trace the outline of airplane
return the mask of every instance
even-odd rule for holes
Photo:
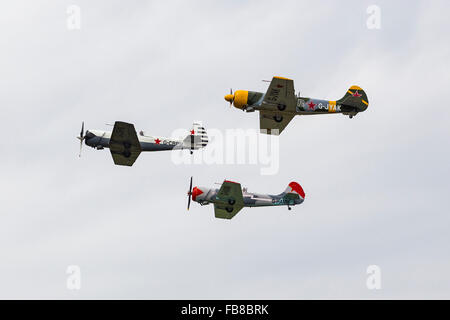
[[[132,166],[142,151],[160,151],[178,149],[189,149],[191,153],[195,150],[205,147],[208,142],[208,137],[205,129],[200,122],[195,122],[189,134],[183,139],[176,139],[161,137],[151,136],[142,131],[137,134],[134,125],[126,122],[116,121],[113,128],[112,132],[96,130],[88,130],[84,134],[84,121],[82,125],[80,136],[76,137],[80,140],[80,151],[79,155],[81,158],[81,152],[83,141],[89,146],[98,150],[109,148],[112,155],[113,160],[116,165]]]
[[[215,217],[223,219],[231,219],[244,207],[287,206],[290,211],[292,206],[300,204],[305,200],[305,192],[299,183],[291,181],[285,191],[277,195],[251,193],[247,191],[247,188],[241,188],[241,184],[233,181],[226,180],[222,183],[220,188],[192,187],[193,179],[191,176],[188,194],[188,201],[187,210],[190,208],[191,199],[203,206],[212,203],[214,204]]]
[[[368,99],[366,93],[358,86],[351,86],[342,98],[335,101],[331,101],[306,97],[301,97],[300,94],[295,95],[293,80],[287,78],[274,76],[265,94],[260,92],[242,90],[238,90],[233,94],[232,88],[229,94],[225,95],[225,100],[235,107],[247,112],[253,112],[257,109],[260,113],[260,127],[261,133],[279,135],[291,121],[295,115],[308,115],[317,114],[340,113],[347,115],[351,118],[358,113],[366,110],[368,106]]]

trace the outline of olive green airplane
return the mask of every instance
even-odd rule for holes
[[[295,94],[293,80],[281,77],[273,77],[266,94],[259,92],[242,90],[238,90],[233,94],[232,90],[223,98],[232,105],[237,108],[247,112],[253,112],[257,109],[260,113],[260,129],[262,133],[278,135],[283,131],[295,115],[308,115],[317,114],[340,113],[347,115],[351,118],[358,113],[366,110],[368,106],[368,99],[366,93],[358,86],[351,86],[340,100],[333,101],[297,96]]]

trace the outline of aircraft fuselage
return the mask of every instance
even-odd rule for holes
[[[287,205],[292,206],[300,204],[305,200],[301,199],[287,199],[283,193],[279,195],[261,194],[248,192],[243,188],[243,195],[244,207],[253,207],[274,206],[278,206]],[[220,190],[216,188],[194,187],[192,194],[192,200],[197,202],[202,205],[206,205],[212,203],[218,203],[222,200],[217,199],[217,195]]]
[[[294,113],[297,115],[309,115],[318,114],[339,113],[350,114],[354,115],[360,111],[355,108],[338,103],[335,101],[320,99],[304,97],[296,97],[296,102],[295,111],[289,110],[285,110],[286,106],[279,104],[277,112],[284,113]],[[273,105],[266,104],[264,101],[265,95],[264,93],[254,92],[254,96],[258,96],[262,97],[253,103],[255,104],[249,104],[243,107],[243,110],[250,112],[257,110],[264,110],[273,111]]]
[[[163,137],[156,137],[144,135],[142,132],[137,135],[142,151],[158,151],[171,150],[175,148],[180,149],[189,149],[189,146],[184,144],[183,140],[180,140]],[[99,149],[109,148],[110,140],[112,132],[107,131],[93,130],[87,130],[85,138],[85,144],[91,147]]]

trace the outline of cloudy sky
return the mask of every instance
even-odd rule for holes
[[[0,298],[124,299],[311,299],[450,298],[449,136],[450,113],[447,98],[450,82],[450,57],[448,12],[450,5],[447,1],[231,1],[73,1],[5,1],[0,7],[0,101],[2,117],[0,204]],[[202,120],[206,128],[219,130],[259,128],[258,113],[246,114],[229,106],[223,99],[229,88],[265,91],[268,84],[261,81],[276,75],[292,78],[301,95],[337,100],[353,84],[359,85],[368,93],[370,107],[351,120],[341,115],[295,118],[279,138],[280,168],[275,175],[261,175],[261,164],[210,164],[176,165],[169,152],[142,154],[132,168],[114,166],[108,150],[98,151],[85,147],[79,159],[77,139],[82,121],[91,129],[112,129],[104,124],[124,120],[154,135],[169,135],[177,128],[189,128],[194,120]],[[255,192],[280,193],[291,180],[299,181],[306,191],[306,201],[289,212],[285,207],[242,210],[232,221],[214,219],[213,206],[201,207],[196,203],[186,212],[186,194],[191,174],[196,185],[212,186],[226,178],[236,180]],[[68,290],[66,270],[71,264],[81,267],[81,290]],[[369,290],[366,285],[369,265],[379,265],[381,272],[381,290]],[[367,8],[375,3],[381,11],[380,29],[369,29]],[[68,6],[75,5],[81,10],[81,29],[70,30]]]

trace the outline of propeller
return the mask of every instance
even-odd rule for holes
[[[81,155],[82,145],[85,138],[84,131],[84,122],[83,120],[80,134],[81,135],[77,137],[80,141],[80,148],[79,157],[81,157]]]
[[[230,103],[230,107],[231,107],[234,101],[234,96],[232,88],[230,88],[230,94],[229,94],[225,96],[225,100],[229,102]]]
[[[232,99],[230,101],[230,107],[232,107],[232,103],[234,102],[234,96],[232,88],[230,88],[230,94],[232,97]]]
[[[187,210],[189,210],[191,201],[192,190],[193,178],[191,175],[189,190],[187,194],[188,196],[188,201]]]
[[[230,88],[230,93],[233,97],[230,101],[230,109],[233,104],[234,100],[233,88]]]

